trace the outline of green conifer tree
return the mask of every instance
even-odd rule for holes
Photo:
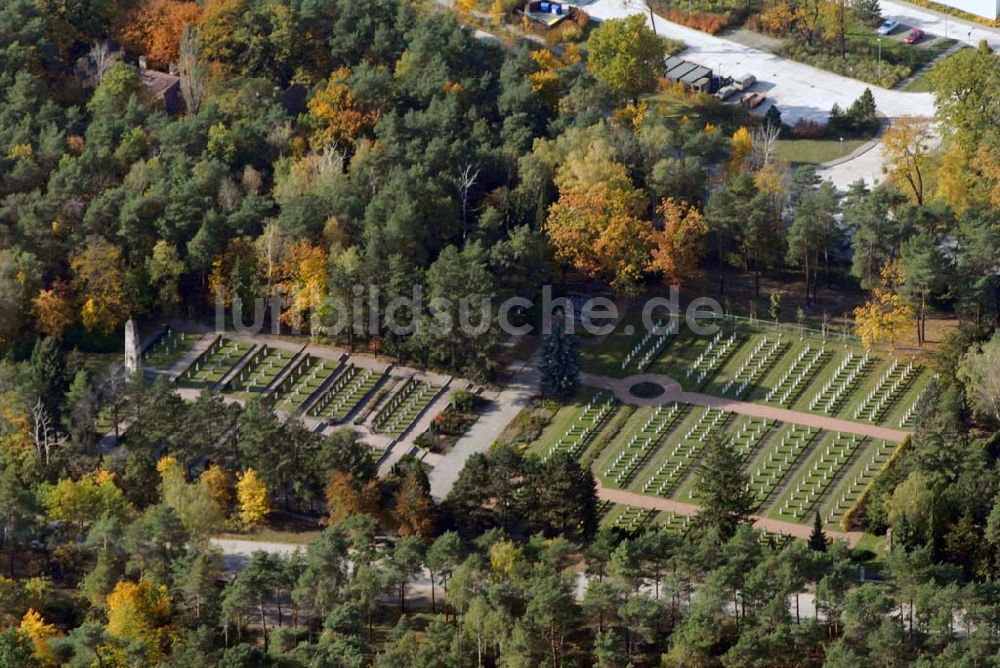
[[[551,331],[543,339],[540,364],[541,378],[541,391],[544,396],[563,400],[567,400],[573,396],[580,384],[579,359],[579,348],[576,336],[566,331],[564,319],[560,317],[553,319]]]

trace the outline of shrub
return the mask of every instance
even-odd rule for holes
[[[813,120],[801,119],[792,127],[792,134],[795,138],[802,139],[816,139],[821,138],[826,135],[827,129],[826,125]]]
[[[714,35],[738,22],[738,16],[735,12],[715,13],[696,11],[689,12],[679,9],[669,9],[662,13],[666,19],[709,34]]]
[[[476,399],[476,395],[466,389],[458,389],[453,393],[451,401],[456,410],[463,412],[467,412],[473,409]]]
[[[666,53],[672,56],[681,53],[686,47],[683,41],[674,39],[663,38]]]

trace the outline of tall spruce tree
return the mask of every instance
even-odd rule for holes
[[[742,523],[748,522],[755,505],[754,494],[749,485],[749,478],[743,471],[743,463],[728,440],[718,440],[707,445],[706,452],[700,468],[700,476],[696,485],[696,495],[702,506],[696,518],[697,523],[702,527],[714,529],[724,541],[732,537]]]
[[[827,551],[827,539],[823,529],[822,522],[819,511],[816,511],[814,521],[813,531],[810,536],[808,542],[809,547],[814,551],[823,552]]]
[[[540,364],[541,378],[541,391],[544,396],[565,400],[573,396],[580,384],[579,359],[579,346],[575,335],[566,331],[564,317],[555,317],[553,321],[551,330],[543,339]]]

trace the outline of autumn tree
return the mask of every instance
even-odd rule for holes
[[[106,471],[98,471],[87,475],[76,481],[67,478],[59,480],[56,484],[44,486],[40,494],[48,519],[57,522],[64,522],[76,528],[77,532],[82,534],[84,528],[106,515],[111,516],[124,517],[130,507],[121,490],[114,482],[114,474]]]
[[[747,169],[747,164],[751,157],[753,146],[753,138],[749,129],[745,126],[740,126],[732,135],[730,143],[730,154],[729,169],[730,173],[736,174]]]
[[[219,464],[213,464],[201,473],[200,479],[206,486],[214,501],[222,511],[224,515],[228,514],[234,500],[234,482],[230,473]]]
[[[123,19],[122,42],[129,50],[146,55],[151,66],[165,71],[169,65],[177,63],[182,32],[188,24],[198,24],[201,14],[200,5],[196,2],[180,2],[176,0],[142,0],[130,9]]]
[[[871,299],[854,310],[856,332],[865,347],[870,348],[884,341],[894,343],[902,331],[914,317],[914,309],[900,293],[900,287],[906,280],[898,261],[894,260],[883,265],[881,272],[881,285],[873,287]]]
[[[331,73],[324,88],[320,89],[308,102],[309,120],[314,129],[311,139],[312,147],[317,148],[339,144],[351,145],[356,140],[372,129],[381,117],[378,109],[370,108],[355,95],[350,84],[351,71],[343,66]]]
[[[35,316],[36,328],[42,333],[52,337],[60,337],[75,322],[76,310],[69,288],[66,283],[57,280],[51,287],[41,289],[33,300],[33,311]]]
[[[238,508],[238,515],[241,525],[246,529],[252,529],[261,523],[271,511],[270,496],[266,486],[253,469],[249,467],[245,472],[237,474],[236,493]]]
[[[422,476],[412,468],[405,473],[395,494],[395,502],[392,512],[392,518],[396,523],[399,534],[403,536],[418,536],[429,539],[432,535],[434,526],[434,507],[426,482],[426,476]]]
[[[81,303],[81,321],[88,330],[98,330],[108,333],[113,331],[124,321],[128,314],[128,307],[125,294],[125,276],[123,255],[120,247],[101,237],[91,236],[84,247],[71,257],[70,266],[73,273],[72,287]]]
[[[290,304],[282,314],[282,319],[295,327],[301,327],[307,318],[316,313],[326,300],[329,281],[328,270],[328,254],[322,247],[312,244],[307,240],[303,239],[291,249],[284,272],[289,277],[284,287],[290,299]]]
[[[373,480],[366,481],[357,479],[350,473],[339,471],[334,471],[325,489],[325,498],[328,512],[327,523],[333,525],[345,520],[353,515],[364,514],[375,516],[379,513],[380,506],[379,500],[380,495],[377,481]]]
[[[57,664],[56,658],[50,645],[50,641],[57,636],[58,632],[54,625],[46,622],[40,613],[33,609],[29,609],[24,615],[18,629],[29,638],[34,646],[34,656],[45,666],[53,666]]]
[[[221,298],[226,307],[240,304],[239,315],[246,315],[254,303],[258,269],[257,254],[250,238],[238,237],[230,240],[224,252],[213,260],[208,282],[209,286],[209,298],[213,300]]]
[[[643,192],[634,187],[624,166],[611,162],[602,167],[600,180],[586,180],[575,174],[572,165],[563,166],[556,180],[559,190],[559,199],[550,206],[545,226],[558,259],[567,263],[588,276],[607,278],[613,287],[624,292],[634,292],[649,262],[653,241],[653,226],[640,218],[643,206]]]
[[[137,584],[129,581],[119,581],[107,598],[107,622],[106,631],[109,636],[133,643],[138,643],[149,660],[154,663],[166,653],[172,628],[169,627],[171,610],[170,599],[166,586],[156,586],[146,580]]]
[[[654,246],[651,259],[646,268],[650,271],[661,273],[669,284],[679,285],[700,275],[699,263],[706,253],[705,237],[708,233],[708,226],[701,211],[681,200],[666,198],[658,205],[657,212],[662,219],[662,229],[657,230],[653,237]]]
[[[919,206],[923,206],[925,183],[930,157],[930,147],[928,143],[930,123],[929,119],[909,116],[905,116],[895,120],[882,136],[883,154],[883,169],[891,182],[895,183],[907,192],[911,199]]]
[[[643,16],[635,15],[622,19],[611,19],[604,21],[593,31],[588,39],[588,67],[595,77],[614,92],[633,99],[656,88],[657,77],[661,74],[665,51],[664,42],[648,27]]]

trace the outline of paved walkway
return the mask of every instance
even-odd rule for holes
[[[613,392],[622,403],[639,406],[656,406],[676,401],[740,414],[809,426],[829,431],[836,431],[897,442],[908,436],[910,432],[799,411],[682,390],[679,382],[669,376],[654,374],[645,374],[623,378],[616,378],[584,374],[582,380],[584,384]],[[664,387],[665,393],[655,398],[639,398],[630,393],[630,388],[638,382],[652,382]]]
[[[483,396],[491,401],[490,405],[464,436],[460,438],[450,452],[441,458],[429,475],[432,497],[439,501],[444,499],[451,490],[467,460],[472,454],[486,451],[504,431],[509,423],[526,407],[531,399],[538,392],[539,377],[536,355],[521,365],[508,385],[501,391],[488,393]]]
[[[700,510],[699,506],[669,499],[665,499],[622,490],[605,488],[598,483],[598,497],[603,500],[651,510],[664,511],[687,516],[695,515]],[[753,515],[753,526],[759,529],[803,539],[808,539],[812,531],[812,526]],[[853,547],[863,536],[863,532],[824,531],[828,536],[838,540],[845,540]]]
[[[937,11],[897,0],[881,0],[880,4],[883,17],[896,19],[907,28],[919,28],[928,33],[957,40],[975,48],[984,39],[994,49],[1000,48],[1000,30],[962,19]]]

